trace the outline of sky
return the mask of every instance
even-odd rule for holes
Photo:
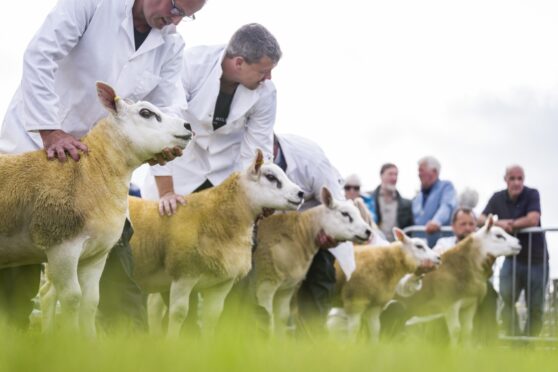
[[[275,35],[283,51],[283,57],[272,73],[278,93],[276,132],[296,134],[310,138],[319,144],[342,175],[359,174],[365,190],[378,186],[380,165],[392,161],[399,166],[399,189],[404,197],[412,198],[418,190],[417,159],[432,154],[442,162],[441,178],[451,180],[459,191],[469,186],[480,193],[478,212],[482,211],[492,193],[505,188],[503,176],[506,165],[520,163],[526,171],[526,185],[537,188],[541,195],[543,227],[558,227],[558,51],[556,47],[558,3],[554,1],[532,0],[524,1],[476,0],[460,1],[412,0],[370,1],[290,0],[209,0],[194,22],[180,23],[179,30],[188,46],[225,43],[238,27],[250,22],[262,23]],[[52,0],[11,2],[10,13],[18,16],[6,17],[0,25],[2,68],[0,72],[0,111],[4,113],[21,77],[22,56],[26,45],[56,2]],[[548,237],[554,277],[558,277],[558,232]],[[139,179],[145,173],[142,169],[134,178]]]

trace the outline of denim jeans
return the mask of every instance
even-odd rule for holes
[[[543,323],[544,299],[549,276],[549,268],[548,261],[539,263],[531,263],[530,276],[528,273],[529,264],[515,260],[515,281],[514,278],[514,261],[512,256],[505,259],[502,269],[500,272],[500,294],[504,304],[502,311],[502,318],[505,331],[507,335],[514,336],[520,335],[529,336],[536,336],[540,334]],[[523,290],[527,309],[527,320],[523,331],[520,330],[515,304]]]

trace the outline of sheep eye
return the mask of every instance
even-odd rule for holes
[[[505,237],[501,234],[496,234],[496,238],[505,240]]]
[[[266,174],[265,176],[268,181],[273,182],[277,181],[277,178],[272,174]]]
[[[421,250],[425,250],[425,247],[422,245],[416,245],[416,248]]]
[[[157,114],[148,109],[144,108],[139,111],[140,116],[141,116],[146,119],[150,119],[151,117],[155,117],[158,122],[161,122],[161,117]]]
[[[341,212],[342,216],[347,217],[351,223],[353,222],[353,218],[348,214],[350,213],[345,212]]]

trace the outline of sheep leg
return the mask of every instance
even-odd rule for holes
[[[147,298],[147,313],[148,327],[150,334],[155,335],[163,335],[163,320],[165,315],[167,311],[167,307],[161,294],[159,293],[150,293]]]
[[[189,311],[189,300],[190,294],[199,279],[200,278],[181,278],[172,281],[170,288],[169,311],[169,318],[167,336],[169,338],[178,338],[183,323]]]
[[[452,347],[457,345],[461,331],[461,328],[459,316],[461,306],[461,302],[459,301],[450,306],[450,308],[446,310],[445,314],[445,318],[448,329],[450,340],[450,344]]]
[[[357,341],[359,331],[360,331],[361,324],[362,312],[355,312],[357,313],[353,313],[347,314],[347,333],[350,341],[355,342]]]
[[[61,305],[61,316],[64,326],[73,331],[79,330],[79,311],[82,294],[78,278],[77,270],[80,254],[86,237],[79,237],[70,241],[51,247],[46,250],[47,259],[49,266],[49,275],[55,290],[59,297]]]
[[[39,292],[40,306],[41,310],[42,326],[42,333],[48,333],[52,332],[54,328],[56,308],[56,304],[58,299],[56,291],[50,279],[46,273],[45,276],[45,280],[44,284],[40,287]]]
[[[287,326],[291,312],[290,311],[290,305],[293,294],[294,295],[296,288],[293,288],[276,292],[274,304],[274,317],[276,320],[275,324],[276,330],[276,334],[282,336],[286,336]]]
[[[96,314],[99,302],[99,287],[100,279],[109,253],[102,253],[80,262],[78,268],[78,278],[82,292],[82,299],[80,305],[80,311],[79,316],[80,326],[85,335],[92,338],[96,336],[96,328],[95,324]]]
[[[378,306],[369,309],[366,314],[368,326],[370,341],[375,343],[379,342],[380,338],[380,332],[381,328],[380,321],[380,315],[382,311],[382,308]]]
[[[220,316],[223,310],[225,300],[231,289],[235,281],[231,279],[216,286],[208,288],[202,291],[202,310],[200,314],[202,323],[201,330],[202,336],[207,338],[213,336]]]
[[[460,319],[462,327],[461,334],[461,338],[462,342],[466,343],[470,343],[472,339],[473,325],[473,321],[477,310],[477,306],[478,305],[474,304],[470,306],[461,310]]]
[[[257,286],[256,293],[256,298],[259,306],[263,307],[267,311],[269,318],[268,328],[270,336],[274,333],[275,329],[274,315],[273,310],[273,302],[275,294],[280,284],[273,283],[268,281],[265,281]]]

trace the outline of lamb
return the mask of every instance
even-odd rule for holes
[[[371,228],[363,219],[352,201],[340,201],[333,198],[328,188],[323,187],[321,191],[322,205],[300,212],[292,212],[275,214],[261,221],[258,227],[257,242],[254,257],[254,273],[256,297],[258,304],[267,311],[270,321],[269,325],[271,333],[284,334],[285,328],[290,312],[290,302],[292,297],[305,277],[314,256],[319,248],[316,243],[316,237],[320,234],[325,234],[339,241],[353,241],[364,242],[368,240],[371,234]]]
[[[179,119],[168,116],[148,102],[133,103],[119,98],[108,84],[97,82],[98,97],[109,113],[108,117],[99,121],[83,140],[90,150],[79,162],[70,161],[63,163],[47,160],[43,150],[17,155],[0,155],[0,263],[0,267],[5,267],[48,262],[52,289],[58,294],[61,304],[61,316],[66,327],[72,330],[80,329],[88,336],[95,336],[95,317],[99,296],[99,280],[109,251],[120,237],[126,217],[128,187],[133,170],[167,147],[185,147],[192,137],[189,125]]]
[[[473,326],[473,319],[478,305],[486,293],[486,282],[491,274],[491,270],[487,270],[498,256],[508,256],[518,254],[521,248],[518,239],[508,234],[501,228],[494,224],[495,217],[489,216],[484,226],[460,242],[454,247],[442,254],[442,262],[439,269],[424,276],[421,289],[411,297],[402,299],[410,314],[423,316],[441,313],[445,316],[450,338],[451,345],[455,345],[461,340],[466,342],[470,340]]]
[[[351,339],[356,340],[361,324],[362,315],[366,317],[370,339],[378,342],[380,334],[380,315],[384,307],[395,295],[396,287],[400,280],[405,274],[416,272],[419,267],[437,267],[440,262],[440,257],[428,247],[422,239],[408,237],[403,231],[395,227],[393,231],[397,241],[386,246],[355,246],[355,254],[356,268],[348,281],[338,264],[336,267],[336,292],[342,303],[344,312],[347,318],[347,331]],[[330,321],[327,328],[334,328]]]
[[[212,335],[223,308],[223,303],[233,284],[248,274],[252,264],[252,233],[256,217],[266,208],[294,210],[303,202],[303,193],[299,187],[290,181],[282,170],[272,163],[264,164],[262,152],[258,151],[253,164],[242,173],[234,173],[218,186],[185,197],[186,205],[180,207],[172,218],[159,216],[158,203],[130,197],[130,212],[135,231],[131,241],[135,280],[146,293],[170,292],[168,337],[177,337],[188,312],[190,292],[195,288],[200,290],[203,299],[202,320],[202,336]]]

